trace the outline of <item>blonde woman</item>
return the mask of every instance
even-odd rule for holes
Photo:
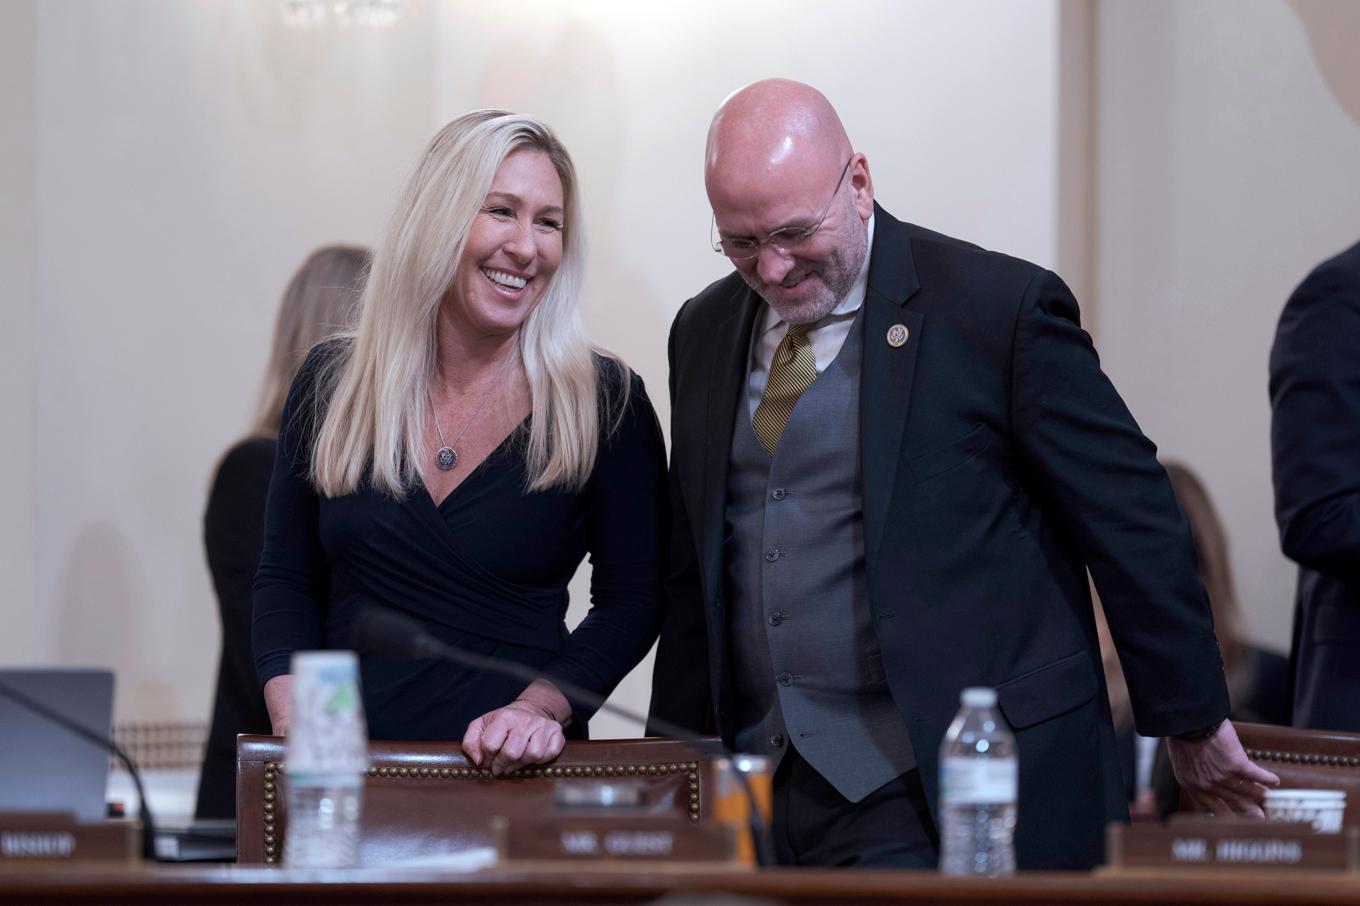
[[[664,450],[657,420],[640,382],[621,362],[591,349],[576,312],[584,262],[579,197],[571,158],[551,131],[532,117],[481,110],[458,118],[434,137],[409,179],[373,261],[354,334],[317,350],[305,364],[289,396],[270,495],[265,548],[256,582],[254,638],[257,663],[275,733],[286,733],[289,721],[289,656],[298,649],[348,645],[357,615],[371,603],[402,611],[447,643],[520,663],[605,694],[644,656],[656,634],[665,473]],[[590,713],[543,678],[529,685],[444,663],[362,658],[360,674],[372,738],[461,740],[470,758],[499,774],[556,757],[567,732],[583,736]],[[592,610],[574,631],[564,628],[568,582],[587,553],[592,561]]]
[[[252,584],[263,544],[265,501],[275,457],[281,414],[287,392],[311,346],[351,324],[369,251],[351,246],[327,246],[313,252],[292,277],[280,304],[259,405],[250,434],[235,444],[223,457],[216,471],[204,518],[204,544],[219,607],[222,641],[211,725],[201,773],[195,814],[201,818],[231,818],[235,812],[236,734],[269,732],[270,723],[256,674],[251,646]]]

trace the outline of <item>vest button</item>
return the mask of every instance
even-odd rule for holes
[[[768,620],[769,625],[774,626],[778,626],[783,622],[784,616],[781,612],[775,612],[769,615]]]
[[[774,500],[779,501],[784,499],[786,495],[785,489],[781,487],[772,489],[771,496]]]
[[[769,738],[769,742],[772,747],[779,748],[783,746],[785,739],[782,733],[774,733]]]
[[[774,562],[778,560],[783,553],[778,549],[771,549],[766,552],[764,556],[767,562]]]
[[[786,672],[779,675],[778,682],[781,686],[787,687],[792,685],[794,678],[792,674]]]

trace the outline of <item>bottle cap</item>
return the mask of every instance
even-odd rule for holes
[[[997,700],[997,694],[994,688],[987,687],[970,687],[962,690],[961,697],[961,704],[967,707],[980,708],[995,707]]]

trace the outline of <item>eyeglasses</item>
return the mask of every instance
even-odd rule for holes
[[[785,227],[770,233],[764,241],[753,238],[724,238],[717,234],[715,217],[711,217],[710,237],[713,249],[733,261],[745,261],[757,257],[762,246],[768,244],[777,252],[784,255],[796,253],[805,246],[822,225],[844,180],[850,164],[854,159],[853,155],[846,163],[825,208],[812,225],[807,227]]]

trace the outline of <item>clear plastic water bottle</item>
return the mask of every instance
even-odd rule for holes
[[[996,707],[996,691],[990,688],[966,688],[961,695],[962,708],[949,727],[940,751],[941,873],[951,875],[1010,875],[1016,866],[1013,838],[1017,814],[1018,766],[1014,737]]]
[[[285,759],[287,806],[283,862],[289,867],[338,868],[359,865],[359,828],[364,778],[368,763],[366,728],[359,691],[357,657],[351,651],[296,652],[291,660],[292,704]]]

